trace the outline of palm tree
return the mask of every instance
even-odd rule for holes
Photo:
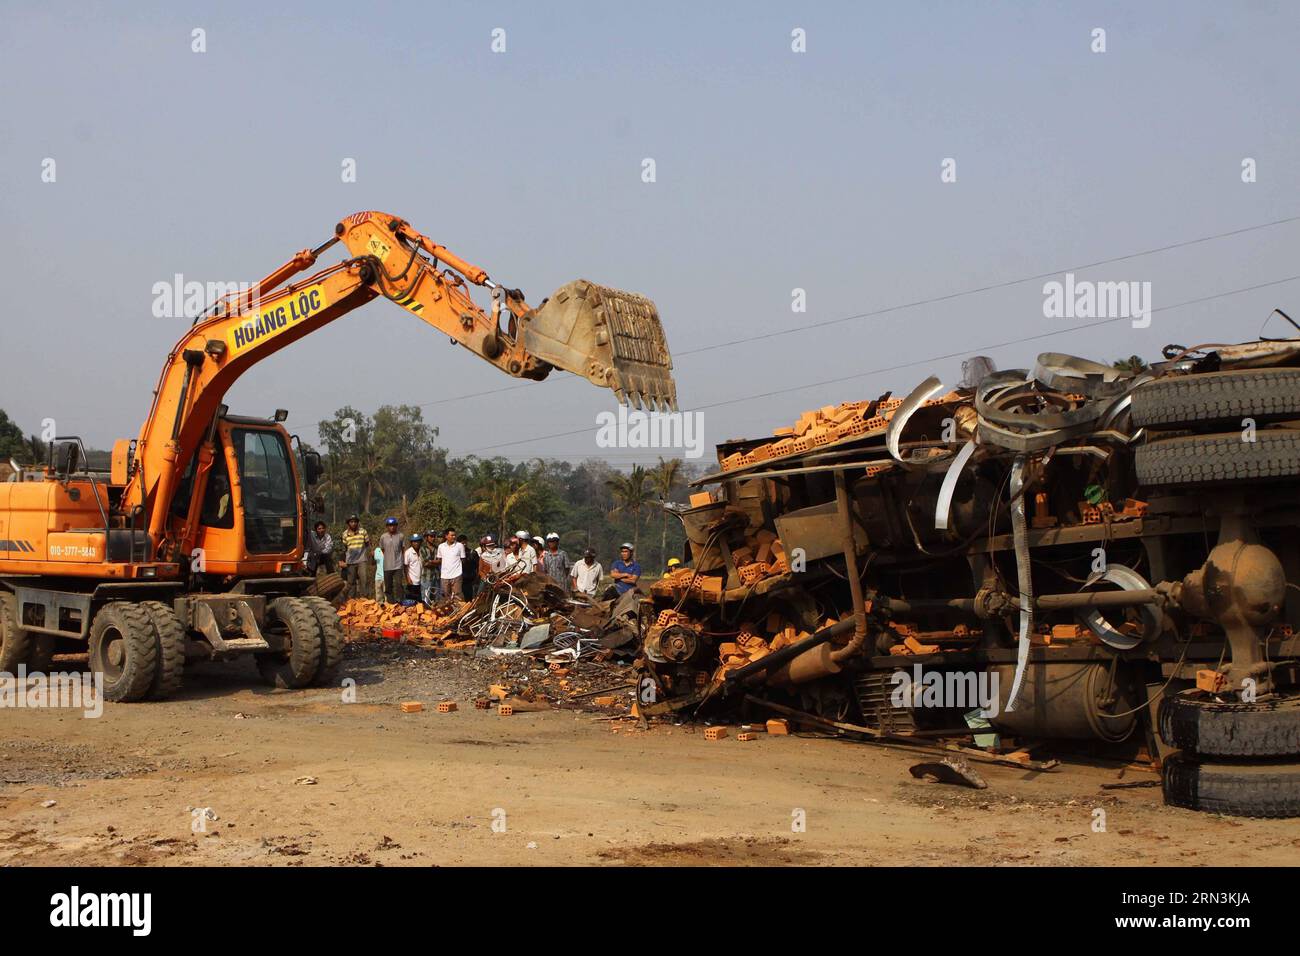
[[[665,460],[660,456],[657,467],[650,472],[651,483],[660,500],[661,506],[668,502],[681,479],[681,467],[682,463],[680,459]],[[667,556],[666,547],[667,511],[661,507],[661,542],[660,565],[666,569]]]
[[[650,476],[646,469],[638,465],[627,475],[620,474],[606,481],[615,500],[614,513],[631,514],[633,521],[633,540],[634,548],[639,547],[639,519],[641,512],[653,501],[653,490],[650,484]]]
[[[46,459],[47,452],[45,445],[37,435],[31,433],[26,440],[26,451],[33,465],[37,465]]]
[[[481,461],[477,463],[473,494],[476,500],[467,507],[467,512],[487,517],[496,517],[499,523],[499,542],[505,539],[509,515],[525,505],[532,495],[531,483],[503,473],[493,462]]]
[[[326,471],[325,475],[317,486],[318,493],[329,498],[331,505],[331,522],[337,525],[337,506],[340,497],[347,496],[350,503],[356,500],[350,495],[351,485],[339,474],[340,468],[335,455],[331,455],[326,458]]]
[[[372,496],[376,493],[383,495],[389,494],[389,479],[391,472],[390,464],[374,447],[369,445],[359,450],[349,470],[351,477],[362,491],[362,507],[364,513],[371,513]]]
[[[1145,360],[1136,355],[1131,355],[1130,357],[1117,360],[1113,363],[1113,367],[1120,370],[1130,371],[1135,373],[1144,371],[1148,366]]]

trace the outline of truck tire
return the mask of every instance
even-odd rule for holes
[[[312,608],[299,598],[285,597],[274,600],[270,606],[271,617],[282,624],[290,645],[289,651],[257,654],[257,666],[263,678],[272,686],[283,689],[301,688],[309,685],[316,675],[320,659],[322,640],[320,625]]]
[[[1188,695],[1178,695],[1162,699],[1158,714],[1159,734],[1166,744],[1185,753],[1213,757],[1300,757],[1300,699],[1288,698],[1262,703],[1221,703]]]
[[[319,665],[313,684],[320,686],[329,686],[333,684],[343,659],[345,639],[342,626],[337,612],[333,604],[323,597],[308,596],[301,599],[313,610],[321,630],[321,652]]]
[[[1200,762],[1179,754],[1174,754],[1164,760],[1162,774],[1164,800],[1167,805],[1235,816],[1269,818],[1291,818],[1300,816],[1300,763],[1279,762],[1261,763],[1220,763]]]
[[[146,697],[154,683],[157,670],[158,650],[153,624],[148,614],[140,605],[128,602],[117,601],[106,604],[95,616],[89,632],[89,657],[92,671],[103,675],[103,695],[106,700],[117,702],[137,701]]]
[[[185,660],[185,631],[172,608],[160,602],[147,601],[140,604],[149,617],[154,630],[158,661],[154,680],[148,695],[151,700],[163,700],[175,694],[182,685]]]
[[[1266,429],[1255,432],[1254,441],[1244,441],[1241,432],[1189,436],[1152,442],[1137,448],[1134,458],[1137,480],[1142,486],[1183,485],[1252,481],[1300,476],[1300,431],[1281,429]]]
[[[1133,391],[1130,412],[1132,422],[1138,426],[1161,429],[1194,424],[1239,422],[1248,417],[1261,421],[1300,417],[1300,368],[1271,368],[1207,373],[1166,377],[1143,384]]]
[[[0,673],[16,675],[19,664],[25,665],[28,673],[38,672],[48,674],[52,665],[57,640],[55,636],[30,632],[20,627],[16,597],[12,592],[2,591],[0,595]]]

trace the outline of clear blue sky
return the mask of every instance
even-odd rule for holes
[[[3,235],[0,406],[30,431],[46,416],[98,446],[136,433],[163,357],[185,322],[152,317],[153,284],[172,277],[250,282],[330,232],[342,215],[370,208],[396,213],[536,301],[578,275],[645,294],[657,300],[674,352],[799,327],[1299,214],[1300,6],[1292,3],[832,3],[800,4],[408,3],[156,3],[1,4],[0,231]],[[1157,313],[1146,331],[1123,324],[1025,341],[1073,323],[1044,319],[1042,280],[680,358],[676,372],[683,409],[854,375],[850,380],[706,410],[706,442],[764,433],[810,407],[908,389],[930,372],[955,382],[962,351],[990,353],[1002,368],[1023,365],[1048,348],[1102,359],[1157,354],[1162,344],[1250,339],[1275,304],[1300,317],[1300,281]],[[284,405],[304,438],[340,404],[420,403],[452,452],[581,458],[595,454],[595,416],[614,396],[570,378],[498,392],[514,383],[388,303],[375,302],[260,365],[231,392],[232,410],[262,414]],[[1091,279],[1150,281],[1156,309],[1300,274],[1300,222],[1080,272]],[[807,289],[808,313],[791,313],[792,288]],[[939,182],[943,158],[957,159],[957,183]],[[340,182],[343,158],[357,159],[358,182]],[[193,28],[207,30],[207,53],[190,52]],[[506,29],[507,53],[491,53],[491,30]],[[1242,158],[1256,159],[1258,182],[1241,182]],[[57,160],[57,183],[41,183],[43,158]],[[790,51],[793,28],[807,30],[807,53]],[[644,157],[657,161],[657,183],[640,181]],[[1105,28],[1107,53],[1090,51],[1093,28]]]

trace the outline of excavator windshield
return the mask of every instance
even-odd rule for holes
[[[298,526],[297,489],[287,447],[279,431],[264,429],[234,428],[231,433],[232,443],[235,452],[242,496],[246,546],[250,553],[280,553],[293,550],[298,543]]]

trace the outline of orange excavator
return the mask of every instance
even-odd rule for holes
[[[254,654],[263,677],[276,686],[299,687],[332,682],[342,656],[342,634],[332,605],[313,594],[314,579],[302,573],[306,492],[321,474],[319,454],[294,449],[280,409],[271,420],[230,415],[222,400],[231,386],[250,366],[373,299],[388,298],[511,376],[539,381],[557,367],[614,390],[620,400],[653,409],[677,407],[671,360],[656,308],[649,299],[580,280],[564,285],[534,310],[520,291],[495,284],[486,273],[420,233],[402,218],[364,211],[338,222],[332,239],[301,252],[254,286],[221,299],[197,320],[167,356],[150,411],[136,439],[115,442],[108,473],[88,470],[84,446],[75,435],[54,438],[46,468],[0,485],[0,672],[47,670],[54,654],[88,647],[91,671],[102,675],[104,697],[117,701],[164,698],[179,689],[186,661]],[[336,243],[348,250],[344,260],[298,280]],[[490,289],[490,312],[475,304],[468,285]]]

